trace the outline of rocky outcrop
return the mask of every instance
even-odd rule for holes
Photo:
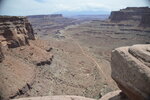
[[[13,48],[26,45],[30,43],[29,42],[28,40],[30,39],[34,40],[35,39],[33,30],[31,25],[25,17],[8,16],[0,16],[0,41],[2,44],[3,45],[8,45],[9,48]]]
[[[108,18],[112,21],[117,22],[128,20],[141,21],[143,15],[144,16],[148,16],[146,15],[150,14],[150,8],[146,7],[127,7],[126,9],[122,9],[119,11],[112,11],[110,17]]]
[[[115,49],[112,53],[112,60],[111,64],[112,68],[112,78],[115,80],[119,87],[122,91],[125,94],[130,98],[128,99],[135,100],[150,100],[150,45],[133,45],[135,46],[127,47],[123,47]]]

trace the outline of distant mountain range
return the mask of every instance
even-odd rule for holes
[[[109,15],[111,13],[108,11],[61,11],[57,12],[54,13],[64,14],[62,15],[66,16],[70,16],[83,15]]]

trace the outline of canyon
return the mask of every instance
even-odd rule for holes
[[[150,98],[150,57],[150,26],[149,20],[150,8],[146,7],[136,8],[138,7],[130,7],[118,11],[112,12],[108,19],[99,19],[93,16],[88,16],[88,18],[79,18],[81,17],[67,18],[60,14],[48,15],[34,15],[25,17],[15,16],[0,16],[0,88],[0,100],[10,100],[8,99],[17,100],[149,100]]]

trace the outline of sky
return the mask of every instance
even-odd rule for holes
[[[22,16],[31,15],[48,14],[68,12],[92,12],[90,13],[95,12],[99,12],[96,14],[106,13],[104,12],[108,13],[111,11],[113,11],[128,7],[138,7],[149,6],[150,8],[150,0],[0,0],[0,15],[7,15]]]

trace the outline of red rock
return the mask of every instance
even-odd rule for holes
[[[8,16],[0,16],[0,38],[1,42],[5,42],[6,41],[9,48],[13,48],[26,45],[30,43],[29,42],[28,40],[30,39],[34,40],[35,39],[33,30],[31,25],[25,17]]]

